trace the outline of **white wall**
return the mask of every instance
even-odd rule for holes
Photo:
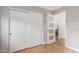
[[[8,9],[7,7],[1,7],[1,51],[0,52],[9,52],[9,17],[8,14],[9,16]]]
[[[66,39],[66,18],[65,20],[66,14],[65,16],[66,12],[61,12],[57,14],[55,14],[54,18],[56,21],[56,29],[58,24],[59,34],[59,38],[63,38]]]
[[[67,18],[66,16],[67,20],[66,18],[67,22],[67,44],[68,46],[73,48],[77,50],[79,53],[79,6],[73,6],[71,7],[67,7]]]
[[[75,49],[78,49],[79,52],[79,23],[68,23],[67,26],[67,46],[71,47]]]

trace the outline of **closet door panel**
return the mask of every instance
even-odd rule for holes
[[[11,28],[10,33],[13,35],[10,35],[10,41],[11,45],[10,43],[10,49],[12,52],[17,51],[24,48],[27,48],[27,44],[28,34],[28,26],[26,22],[22,20],[23,21],[15,19],[11,19]]]
[[[31,12],[29,15],[30,15],[30,21],[29,19],[30,27],[29,33],[30,31],[29,36],[28,44],[30,48],[31,47],[42,44],[42,37],[43,31],[42,33],[43,25],[43,19],[42,14],[38,13]]]

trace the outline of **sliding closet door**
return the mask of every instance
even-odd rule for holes
[[[32,47],[38,45],[40,45],[42,42],[42,27],[43,25],[42,24],[43,20],[42,15],[38,13],[32,12],[29,11],[29,12],[18,11],[14,10],[10,10],[10,52],[14,52],[22,49]]]
[[[43,31],[42,33],[43,29],[43,19],[42,14],[33,12],[30,12],[29,17],[30,15],[29,23],[30,23],[29,27],[30,25],[30,29],[29,32],[30,30],[28,42],[29,47],[32,47],[37,45],[42,44],[42,35]]]
[[[29,27],[27,26],[29,26],[27,22],[25,20],[23,16],[24,14],[21,12],[10,10],[10,51],[12,52],[25,48],[27,48],[27,44],[28,34],[29,33],[28,30]]]

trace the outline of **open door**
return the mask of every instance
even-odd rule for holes
[[[31,47],[42,44],[42,40],[43,36],[42,37],[43,32],[42,34],[43,23],[42,25],[43,21],[42,14],[28,11],[28,12],[16,10],[10,10],[10,52],[14,52],[19,50]]]

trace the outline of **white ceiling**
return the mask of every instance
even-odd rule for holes
[[[44,8],[50,10],[55,10],[62,7],[63,6],[41,6],[39,7]]]

